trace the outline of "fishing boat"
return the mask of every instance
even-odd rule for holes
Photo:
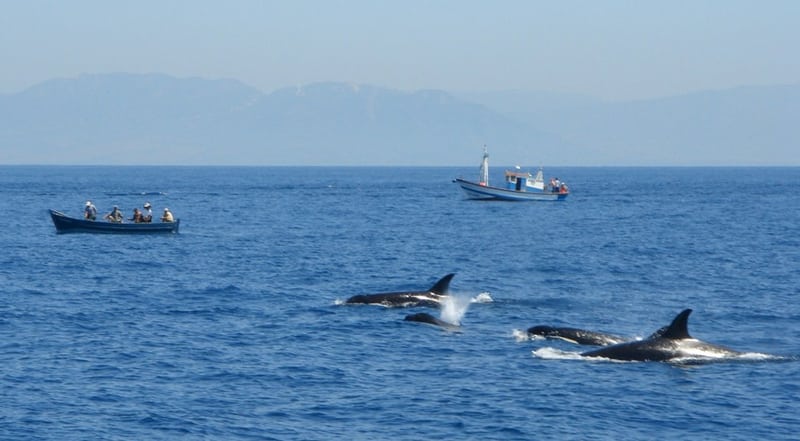
[[[475,182],[459,178],[454,179],[453,182],[458,183],[469,199],[520,201],[549,201],[564,200],[570,193],[565,183],[553,179],[549,184],[545,184],[542,168],[534,175],[517,167],[513,170],[506,170],[504,174],[505,182],[505,187],[494,187],[489,184],[488,153],[485,148],[481,165],[479,181]]]
[[[84,219],[71,217],[59,211],[51,209],[49,211],[57,233],[89,233],[112,234],[150,234],[177,233],[179,228],[180,220],[176,219],[172,222],[134,223],[121,223],[102,221],[95,221]]]

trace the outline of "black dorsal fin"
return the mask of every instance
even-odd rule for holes
[[[452,273],[443,277],[431,287],[429,291],[433,293],[443,295],[447,293],[451,279],[456,275]]]
[[[660,338],[673,339],[685,339],[692,338],[688,332],[688,318],[693,309],[686,309],[677,315],[670,325],[660,334]]]

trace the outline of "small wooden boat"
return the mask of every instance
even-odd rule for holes
[[[61,212],[51,209],[49,211],[57,232],[58,233],[88,233],[111,234],[151,234],[178,233],[180,221],[178,218],[173,222],[131,223],[119,223],[103,221],[95,221],[71,217]]]
[[[488,153],[485,149],[480,171],[480,178],[478,182],[472,182],[458,177],[452,181],[458,183],[469,199],[501,200],[514,201],[552,201],[565,199],[569,193],[566,184],[552,180],[549,185],[545,185],[541,167],[535,175],[520,170],[518,166],[517,170],[506,170],[505,175],[506,188],[489,186],[488,167]]]

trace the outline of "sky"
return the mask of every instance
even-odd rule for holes
[[[608,100],[641,99],[749,85],[800,84],[800,1],[769,0],[619,1],[462,0],[344,1],[141,0],[125,2],[89,0],[59,1],[34,0],[26,1],[0,0],[0,93],[16,93],[45,80],[114,72],[170,74],[177,77],[232,78],[268,92],[284,87],[324,81],[339,81],[408,90],[433,89],[466,92],[509,90],[544,91],[587,95]]]

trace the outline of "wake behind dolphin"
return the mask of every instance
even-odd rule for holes
[[[363,304],[378,305],[388,307],[400,307],[423,306],[438,308],[441,304],[442,300],[448,296],[449,285],[455,274],[451,273],[443,277],[430,288],[426,291],[416,291],[394,292],[358,295],[350,297],[345,303],[350,304]]]

